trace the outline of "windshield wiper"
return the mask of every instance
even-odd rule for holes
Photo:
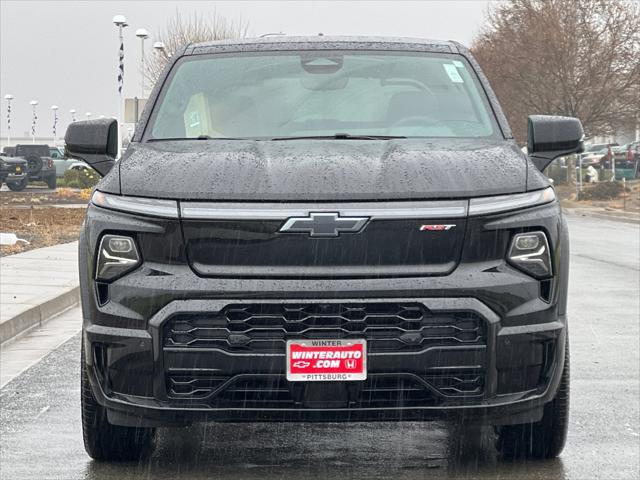
[[[404,136],[380,135],[355,135],[347,133],[337,133],[333,135],[315,136],[300,136],[278,137],[270,139],[273,141],[300,140],[311,140],[315,139],[326,140],[332,140],[336,139],[341,140],[380,140],[403,139],[408,138]]]
[[[255,140],[254,138],[242,137],[213,137],[206,135],[200,135],[197,137],[183,137],[161,138],[151,138],[146,141],[152,142],[167,141],[176,141],[199,140]]]

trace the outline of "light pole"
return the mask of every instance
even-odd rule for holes
[[[70,109],[69,112],[71,115],[71,119],[73,124],[76,120],[76,110],[74,109]]]
[[[7,145],[8,147],[10,143],[11,133],[11,102],[14,98],[14,96],[10,94],[6,94],[4,97],[7,102]]]
[[[163,69],[163,65],[168,61],[169,57],[167,52],[165,43],[161,41],[157,41],[153,43],[153,48],[157,54],[157,55],[161,55],[163,60],[160,64],[156,63],[156,76]]]
[[[57,128],[58,118],[57,111],[59,107],[57,105],[53,105],[52,104],[51,109],[53,111],[54,119],[52,133],[53,131],[53,147],[57,146],[56,145],[57,139]]]
[[[85,115],[88,121],[89,119],[90,121],[92,114],[91,112],[86,112]]]
[[[166,51],[166,45],[161,41],[155,41],[153,45],[154,50],[160,54],[161,54],[166,58],[168,58],[168,55]]]
[[[640,142],[640,113],[636,108],[636,142]],[[638,89],[636,91],[636,97],[637,101],[636,104],[637,106],[640,101],[640,85],[638,85]]]
[[[124,15],[115,15],[112,20],[113,24],[118,27],[120,45],[118,56],[119,60],[118,83],[118,91],[119,95],[118,108],[118,159],[120,156],[122,139],[121,132],[121,125],[123,122],[122,114],[123,102],[123,98],[124,68],[124,48],[123,29],[128,26],[126,18]]]
[[[35,143],[36,127],[37,117],[37,113],[36,109],[38,104],[38,100],[33,100],[29,102],[32,107],[32,126],[31,130],[32,138],[32,143]]]
[[[141,41],[141,61],[140,65],[141,85],[141,98],[145,98],[145,82],[144,59],[144,44],[145,40],[149,38],[149,35],[146,29],[140,28],[136,30],[135,34]]]

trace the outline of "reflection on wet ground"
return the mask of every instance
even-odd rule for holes
[[[161,431],[156,452],[149,461],[139,464],[112,464],[86,463],[85,478],[91,479],[114,478],[165,478],[194,479],[217,478],[233,479],[310,478],[336,479],[353,478],[364,479],[481,478],[538,479],[563,479],[564,474],[561,460],[526,463],[518,462],[506,463],[495,457],[492,430],[467,432],[467,438],[462,439],[456,429],[441,423],[411,423],[349,424],[235,424],[207,425],[183,429]]]

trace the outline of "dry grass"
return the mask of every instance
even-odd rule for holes
[[[0,246],[0,256],[5,256],[36,248],[65,243],[77,240],[80,229],[85,213],[85,208],[72,208],[38,207],[32,205],[31,208],[15,208],[3,206],[0,210],[0,223],[2,231],[6,233],[15,233],[19,238],[29,241],[30,244],[19,243],[12,246]]]
[[[578,199],[575,186],[559,185],[556,187],[556,191],[562,203],[566,207],[578,208],[581,207],[595,207],[611,209],[621,209],[632,212],[640,212],[640,181],[635,180],[626,183],[626,188],[624,191],[620,182],[603,182],[596,184],[585,184],[579,201]]]
[[[69,204],[86,204],[91,197],[92,189],[88,188],[83,190],[68,188],[58,188],[56,192],[42,192],[26,190],[22,192],[0,192],[0,205],[5,206],[32,205]]]

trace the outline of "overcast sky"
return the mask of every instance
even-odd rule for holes
[[[271,32],[283,32],[287,34],[388,35],[457,40],[468,45],[480,28],[489,2],[481,1],[363,2],[316,1],[300,2],[237,1],[233,2],[193,1],[0,1],[0,89],[2,104],[0,135],[5,138],[7,123],[5,94],[10,93],[15,97],[12,103],[12,136],[28,135],[31,124],[31,99],[39,100],[37,135],[51,135],[53,122],[51,104],[59,105],[60,126],[58,130],[61,137],[70,119],[69,109],[77,109],[79,119],[88,111],[93,113],[94,118],[100,115],[113,116],[117,115],[117,30],[110,21],[115,14],[125,14],[130,26],[125,31],[125,97],[139,95],[140,42],[133,34],[137,28],[145,28],[154,36],[178,8],[183,14],[215,12],[231,19],[241,18],[248,23],[250,35],[255,36]],[[145,45],[150,49],[152,38]]]

